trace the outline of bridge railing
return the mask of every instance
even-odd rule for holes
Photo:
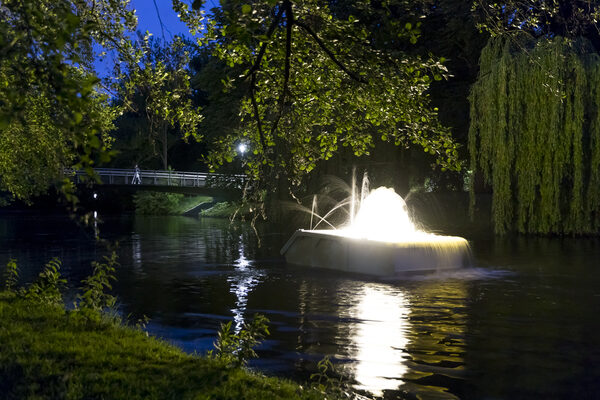
[[[135,180],[135,169],[129,169],[98,168],[94,170],[98,175],[104,184],[127,185],[142,184],[140,185],[163,186],[200,187],[241,188],[245,185],[246,176],[241,174],[236,174],[232,175],[211,173],[159,170],[140,170],[140,181]],[[77,170],[65,169],[65,175],[73,177],[77,183],[83,182],[81,177],[88,176],[85,170]]]

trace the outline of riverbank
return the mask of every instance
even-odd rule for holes
[[[323,395],[315,391],[303,389],[300,385],[281,379],[271,378],[240,368],[229,368],[219,360],[186,354],[178,348],[158,339],[148,336],[141,329],[125,326],[103,319],[96,321],[78,318],[75,311],[67,311],[62,307],[28,300],[7,292],[0,292],[0,392],[5,399],[75,399],[92,398],[117,399],[320,399]]]

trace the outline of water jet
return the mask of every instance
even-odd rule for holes
[[[382,276],[396,276],[406,274],[448,270],[461,268],[469,265],[470,251],[468,241],[461,237],[437,235],[417,229],[409,217],[405,202],[393,189],[381,187],[369,192],[364,184],[359,198],[353,187],[350,202],[350,218],[347,224],[337,229],[301,229],[296,231],[280,251],[288,264],[309,267],[323,268]],[[356,203],[358,211],[354,213]]]

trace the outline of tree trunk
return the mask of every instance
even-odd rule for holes
[[[163,127],[162,138],[162,151],[163,169],[166,170],[168,169],[168,162],[167,157],[168,143],[167,128],[166,123]]]

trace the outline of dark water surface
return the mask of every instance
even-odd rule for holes
[[[354,381],[354,388],[387,398],[459,398],[474,399],[537,398],[600,398],[600,241],[593,239],[471,239],[476,268],[449,274],[390,281],[332,272],[287,267],[279,257],[279,248],[287,237],[262,226],[262,246],[258,249],[255,235],[249,226],[215,219],[196,219],[184,217],[108,217],[100,229],[104,237],[119,241],[120,265],[115,289],[122,313],[135,319],[144,315],[151,319],[146,329],[190,352],[210,350],[220,323],[231,320],[238,327],[255,313],[262,313],[271,320],[271,334],[258,351],[260,358],[250,366],[268,373],[306,381],[323,355],[331,355],[346,377]],[[60,215],[2,214],[0,218],[0,265],[10,258],[18,258],[24,281],[31,281],[44,262],[59,256],[72,288],[91,271],[88,263],[104,254],[87,232]]]

